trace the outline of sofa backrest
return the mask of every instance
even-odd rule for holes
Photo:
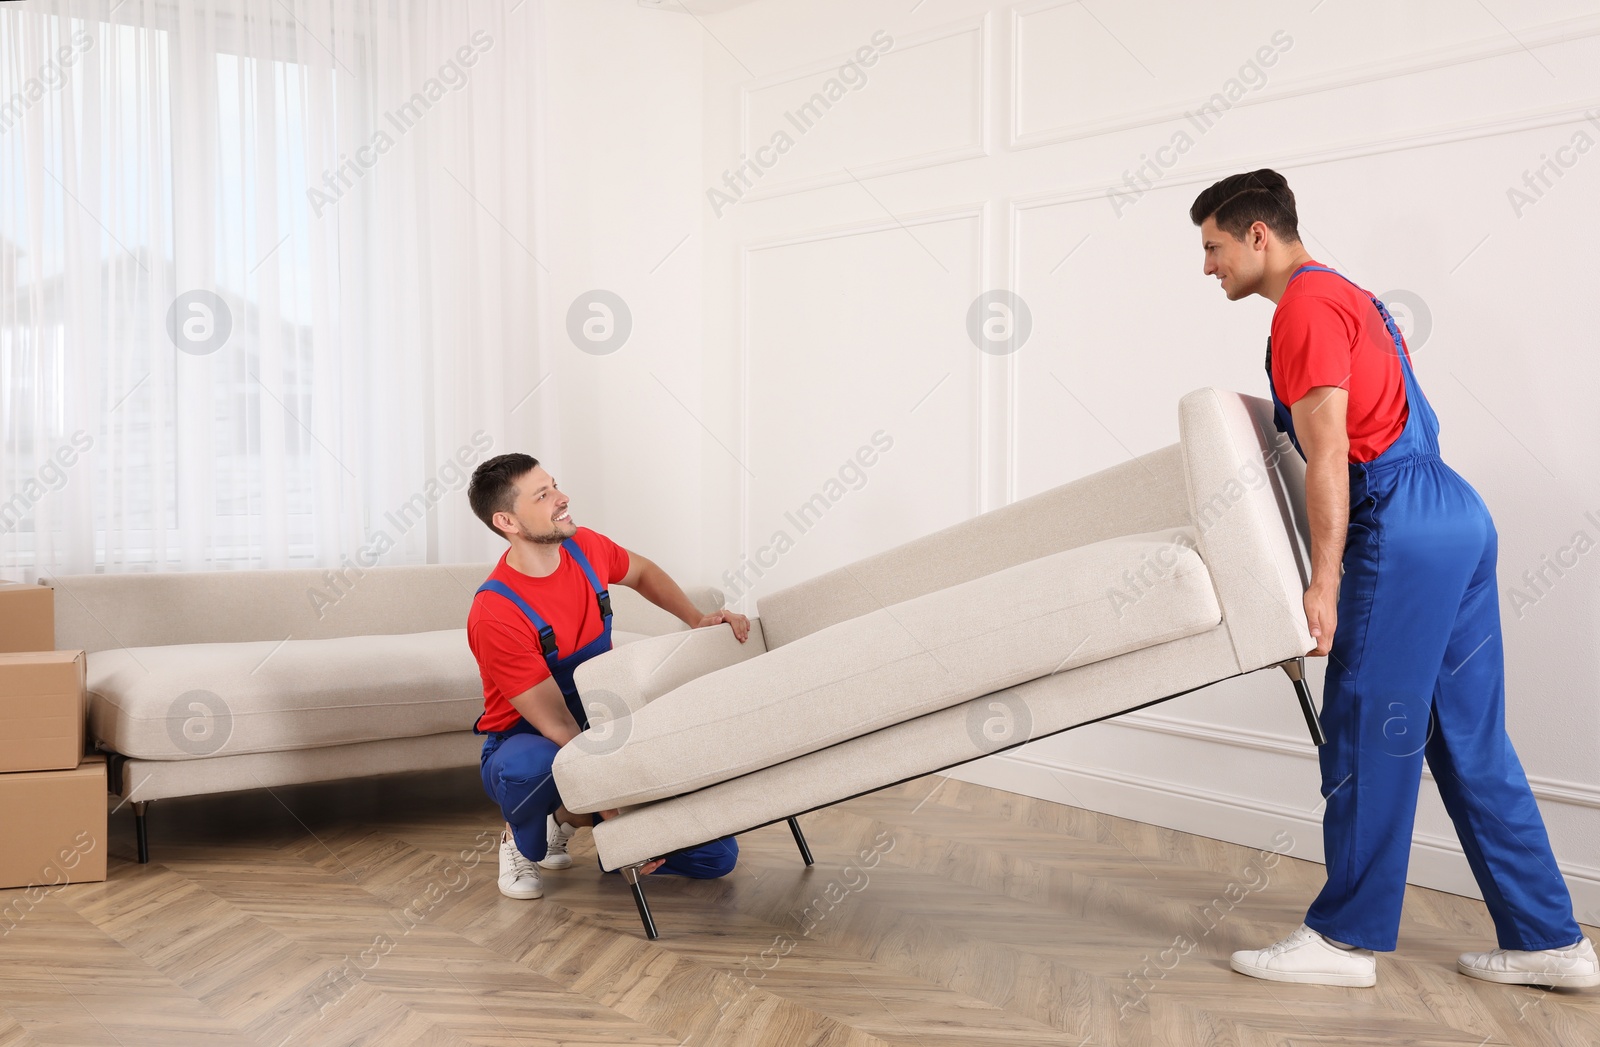
[[[1179,404],[1180,443],[1187,496],[1202,558],[1210,574],[1243,672],[1249,672],[1307,652],[1313,646],[1304,617],[1303,594],[1308,578],[1309,529],[1304,501],[1304,463],[1286,436],[1276,431],[1271,401],[1214,387],[1189,392]]]
[[[1176,444],[1026,498],[757,599],[757,606],[769,650],[826,627],[883,607],[1060,551],[1124,535],[1149,532],[1190,523],[1180,451]]]
[[[492,569],[492,563],[379,567],[344,572],[313,569],[140,573],[63,576],[54,577],[57,648],[93,651],[124,647],[397,634],[464,628],[473,594]],[[615,629],[653,635],[688,627],[629,588],[614,585],[610,588]],[[722,605],[722,592],[709,587],[685,588],[686,595],[707,614]]]
[[[1186,525],[1196,529],[1201,555],[1211,574],[1242,671],[1251,671],[1303,653],[1312,647],[1302,604],[1310,539],[1304,504],[1304,462],[1273,425],[1271,401],[1210,387],[1187,394],[1179,404],[1180,442],[1008,505],[757,599],[768,650],[869,611],[1058,551],[1114,537]]]

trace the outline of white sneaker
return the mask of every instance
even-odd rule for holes
[[[1284,940],[1260,950],[1245,950],[1232,953],[1230,964],[1233,970],[1254,977],[1272,981],[1361,987],[1374,986],[1376,981],[1376,962],[1374,952],[1364,949],[1341,949],[1331,944],[1318,932],[1303,924]]]
[[[503,832],[499,850],[499,869],[498,884],[500,892],[507,897],[520,900],[536,899],[542,896],[542,882],[535,862],[527,858],[519,851],[509,833]]]
[[[548,816],[547,835],[548,847],[546,856],[536,863],[544,869],[557,870],[569,868],[574,862],[568,851],[568,846],[578,827],[561,824],[553,815]]]
[[[1600,963],[1590,939],[1586,938],[1567,948],[1536,951],[1526,951],[1497,949],[1486,953],[1464,953],[1458,959],[1458,971],[1468,976],[1491,982],[1555,987],[1576,988],[1600,985]]]

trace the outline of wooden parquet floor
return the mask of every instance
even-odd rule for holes
[[[1489,985],[1456,974],[1457,952],[1493,946],[1490,922],[1480,903],[1424,889],[1409,890],[1400,952],[1382,956],[1375,990],[1259,983],[1227,969],[1229,951],[1266,944],[1294,927],[1323,879],[1318,865],[934,776],[801,818],[818,863],[806,871],[783,824],[745,835],[738,870],[719,882],[653,877],[646,882],[663,938],[646,941],[622,879],[598,872],[586,831],[574,842],[575,868],[545,873],[546,897],[518,903],[496,891],[495,818],[470,770],[345,782],[152,804],[152,864],[134,864],[129,812],[113,817],[109,881],[55,889],[0,939],[0,1047],[82,1045],[246,1047],[552,1045],[985,1047],[989,1045],[1236,1047],[1364,1045],[1593,1047],[1600,1044],[1600,994]],[[0,909],[21,895],[0,890]]]

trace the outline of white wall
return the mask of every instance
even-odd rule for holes
[[[696,435],[635,371],[624,394],[650,413],[584,457],[586,471],[647,457],[670,474],[632,492],[608,482],[607,516],[621,528],[646,506],[678,507],[697,463],[701,488],[684,518],[653,516],[648,540],[670,546],[697,527],[703,579],[740,593],[732,572],[784,530],[794,545],[767,556],[753,596],[1175,441],[1178,397],[1213,383],[1265,396],[1262,353],[1271,307],[1263,300],[1230,305],[1206,277],[1186,206],[1218,176],[1267,164],[1286,172],[1301,201],[1302,229],[1313,254],[1404,307],[1422,384],[1442,418],[1445,456],[1482,491],[1500,527],[1510,724],[1585,920],[1600,920],[1600,655],[1600,551],[1580,557],[1534,606],[1512,609],[1510,586],[1581,533],[1600,541],[1594,231],[1600,221],[1600,155],[1558,154],[1574,163],[1536,201],[1515,206],[1507,190],[1580,134],[1598,142],[1600,16],[1595,3],[1543,2],[1485,8],[1472,2],[1271,4],[921,2],[758,0],[702,19],[617,8],[615,22],[693,38],[704,63],[703,149],[692,260],[704,267],[700,352],[650,348],[704,422],[698,459],[678,454]],[[1287,828],[1301,856],[1320,858],[1318,771],[1286,679],[1261,673],[965,767],[962,777],[1256,846]],[[979,354],[964,330],[968,303],[988,288],[1015,289],[1032,308],[1032,338],[1012,357]],[[608,235],[650,222],[628,249],[646,266],[671,244],[673,224],[648,210],[685,215],[683,173],[667,140],[649,159],[671,171],[673,192],[627,197],[629,221],[610,216]],[[1431,784],[1419,811],[1413,880],[1468,894],[1476,892]],[[785,116],[880,30],[893,40],[865,77],[804,133]],[[794,143],[720,217],[705,190],[782,128]],[[1273,63],[1247,72],[1238,102],[1203,131],[1185,118],[1265,49]],[[857,489],[827,486],[847,457],[879,429],[894,440]],[[784,510],[831,489],[829,514],[802,534]],[[1160,164],[1147,193],[1107,197],[1150,157]],[[574,79],[598,90],[606,75],[570,58]],[[1161,153],[1183,131],[1193,148]]]
[[[643,9],[631,0],[543,0],[546,37],[545,222],[536,252],[542,264],[540,339],[528,343],[548,378],[514,416],[535,415],[542,441],[519,449],[538,457],[572,499],[573,518],[654,559],[685,584],[701,581],[703,497],[700,457],[705,431],[695,417],[702,409],[701,300],[702,258],[699,143],[703,113],[701,31],[688,17]],[[567,313],[575,297],[598,288],[621,295],[632,317],[632,332],[620,348],[601,356],[580,350],[568,334]],[[485,531],[485,549],[497,557],[505,548]]]

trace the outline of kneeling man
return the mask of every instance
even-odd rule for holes
[[[728,624],[742,644],[749,634],[748,618],[726,610],[703,616],[674,581],[655,563],[572,521],[568,498],[535,458],[517,452],[494,457],[476,468],[468,492],[473,512],[510,547],[475,596],[467,624],[468,641],[481,669],[485,708],[474,729],[486,737],[480,764],[485,791],[500,807],[506,824],[500,843],[499,888],[508,897],[526,900],[543,896],[539,869],[569,868],[568,844],[578,827],[594,824],[590,815],[574,815],[563,807],[550,770],[556,753],[589,725],[572,676],[577,665],[612,648],[608,585],[626,585],[695,628]],[[721,877],[732,870],[738,853],[735,839],[729,837],[646,864],[640,872],[661,871],[700,878]]]

